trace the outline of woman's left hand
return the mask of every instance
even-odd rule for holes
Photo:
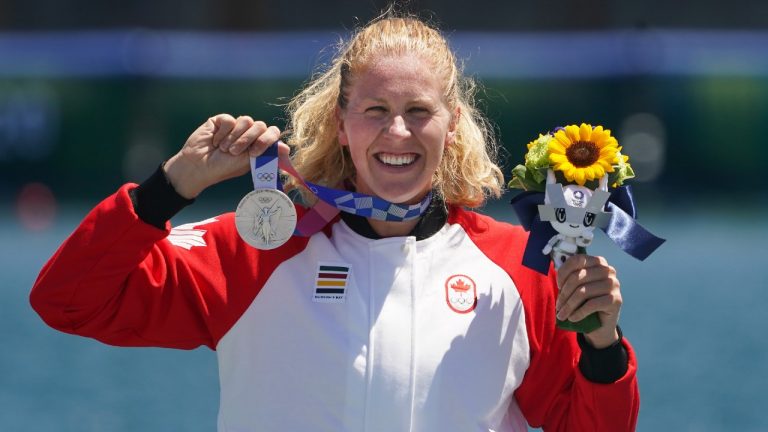
[[[588,342],[597,349],[605,348],[616,342],[619,338],[617,327],[622,301],[619,281],[614,268],[602,257],[597,257],[586,255],[574,255],[567,259],[558,270],[557,279],[560,290],[556,305],[557,317],[561,320],[579,321],[591,314],[597,312],[601,322],[601,327],[584,335]]]

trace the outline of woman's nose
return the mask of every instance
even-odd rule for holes
[[[393,117],[392,121],[388,127],[387,132],[391,135],[395,137],[404,138],[410,137],[411,133],[402,115],[397,115]]]

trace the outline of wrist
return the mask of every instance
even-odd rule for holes
[[[177,153],[163,164],[162,168],[165,176],[170,184],[177,193],[184,198],[189,199],[195,199],[206,187],[197,183],[199,176],[195,167],[191,164],[185,161],[181,155]]]
[[[617,343],[621,338],[617,327],[607,329],[601,328],[589,333],[584,334],[584,338],[589,344],[591,346],[596,349],[603,349],[611,346]]]
[[[167,221],[176,214],[184,207],[191,204],[195,200],[185,198],[179,195],[174,189],[167,179],[161,165],[151,176],[135,188],[129,191],[135,213],[141,220],[162,230],[166,229]]]

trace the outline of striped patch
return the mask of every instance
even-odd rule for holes
[[[319,262],[315,281],[313,301],[323,303],[344,303],[345,301],[347,283],[350,269],[348,265],[336,263],[327,263]]]

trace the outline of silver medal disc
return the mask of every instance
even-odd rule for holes
[[[267,250],[276,248],[282,245],[293,235],[297,221],[297,214],[293,203],[287,195],[277,189],[256,189],[243,197],[238,206],[235,215],[235,222],[237,230],[241,238],[250,245],[258,249]]]

